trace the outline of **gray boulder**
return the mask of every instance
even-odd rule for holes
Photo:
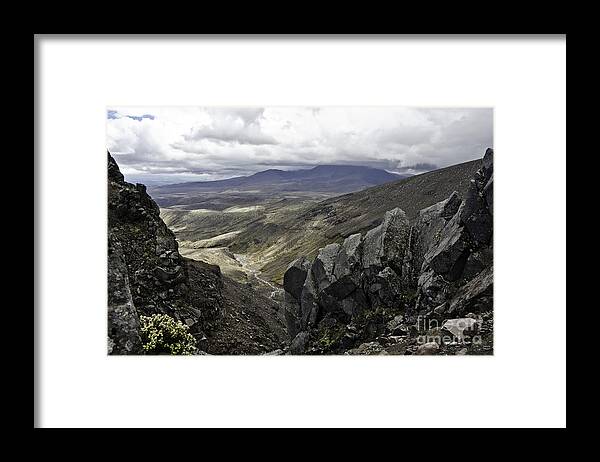
[[[402,291],[401,281],[400,278],[393,269],[389,267],[385,267],[367,282],[366,290],[373,309],[381,307],[397,308]]]
[[[425,255],[430,252],[439,244],[442,237],[442,231],[450,219],[451,219],[457,214],[462,202],[455,190],[449,198],[420,211],[410,231],[409,242],[409,251],[405,254],[402,278],[404,285],[411,287],[415,287],[419,276],[424,267]]]
[[[366,233],[363,244],[363,248],[362,265],[363,269],[369,269],[378,271],[385,266],[390,266],[397,272],[401,272],[405,253],[408,249],[410,229],[410,223],[404,211],[399,208],[396,208],[385,213],[383,222],[378,226],[372,229]]]
[[[317,302],[318,297],[315,282],[311,271],[309,271],[303,285],[300,297],[300,305],[301,309],[300,322],[301,329],[304,330],[315,325],[319,311],[319,306]]]
[[[477,275],[476,277],[458,289],[449,303],[447,314],[461,314],[470,311],[482,311],[492,309],[493,285],[493,267],[490,266]]]
[[[308,332],[300,332],[295,336],[290,345],[289,353],[293,355],[299,355],[305,353],[306,349],[310,336]]]
[[[361,234],[360,233],[349,236],[345,239],[340,249],[335,262],[334,269],[334,276],[338,281],[348,276],[353,282],[357,283],[358,276],[360,275],[361,255]]]
[[[318,291],[322,291],[334,281],[335,281],[334,270],[335,263],[340,246],[337,242],[326,246],[320,250],[312,265],[311,270],[315,285]]]
[[[291,262],[284,274],[283,281],[284,290],[298,300],[300,299],[302,291],[306,278],[311,266],[310,262],[303,256]]]
[[[446,303],[449,295],[452,291],[452,285],[440,275],[435,273],[431,268],[421,274],[418,281],[418,286],[416,308],[417,312],[428,312],[434,310],[438,313]]]
[[[358,315],[364,311],[369,305],[366,295],[362,289],[358,288],[349,296],[339,302],[338,304],[343,312],[349,316],[354,316]]]
[[[437,273],[444,276],[448,281],[454,281],[460,277],[468,256],[468,250],[470,246],[469,236],[461,225],[458,218],[461,212],[460,211],[451,219],[441,231],[441,238],[438,244],[432,247],[426,254],[424,258],[426,264]]]
[[[471,253],[467,259],[463,271],[462,278],[465,282],[471,280],[485,269],[491,266],[493,261],[493,250],[491,246],[489,247],[484,247]]]

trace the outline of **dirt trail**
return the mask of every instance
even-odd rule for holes
[[[255,279],[259,284],[259,286],[266,286],[270,292],[269,297],[274,300],[276,300],[283,297],[283,288],[261,277],[260,271],[253,267],[253,264],[249,262],[248,256],[244,254],[234,254],[235,259],[239,262],[242,268],[247,274]]]

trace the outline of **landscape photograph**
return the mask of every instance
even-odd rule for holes
[[[106,147],[97,154],[107,156],[107,220],[108,266],[107,349],[109,355],[393,355],[493,355],[493,108],[372,106],[283,107],[109,106],[106,113]]]

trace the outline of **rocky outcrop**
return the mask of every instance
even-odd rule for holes
[[[379,354],[392,341],[394,354],[447,354],[448,347],[435,342],[417,345],[414,340],[423,329],[415,325],[415,319],[458,319],[467,312],[490,318],[493,298],[492,240],[493,234],[493,149],[488,149],[462,201],[456,191],[444,200],[420,211],[412,222],[399,207],[386,212],[381,223],[364,234],[354,234],[346,238],[342,244],[331,244],[321,249],[312,263],[303,257],[291,263],[284,276],[284,288],[286,292],[286,312],[290,320],[288,328],[294,341],[294,354],[349,351],[353,354]]]
[[[448,219],[448,214],[444,215],[441,208],[423,211],[433,226],[424,224],[427,220],[418,220],[414,230],[417,240],[427,243],[427,249],[424,255],[417,283],[417,300],[415,311],[421,314],[430,314],[432,310],[437,314],[459,314],[470,309],[471,305],[476,305],[479,311],[491,308],[491,298],[493,279],[492,261],[493,247],[492,241],[493,227],[493,149],[487,149],[481,166],[472,180],[465,198],[452,217]]]
[[[221,316],[222,296],[221,292],[223,284],[219,268],[200,262],[193,262],[180,256],[174,235],[167,227],[159,216],[159,208],[147,193],[144,185],[127,183],[112,156],[108,155],[108,354],[141,354],[139,327],[139,315],[166,314],[186,324],[199,343],[205,338],[204,332],[214,327]]]

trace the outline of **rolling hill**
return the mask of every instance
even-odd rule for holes
[[[274,169],[262,171],[252,175],[214,181],[190,182],[149,188],[155,197],[164,205],[164,199],[168,196],[174,194],[193,194],[197,192],[209,192],[216,193],[228,191],[247,191],[264,193],[287,192],[319,192],[340,194],[354,191],[400,179],[402,176],[379,169],[361,166],[345,165],[320,165],[310,169],[294,170],[287,171]]]
[[[351,193],[323,199],[313,195],[301,196],[307,192],[299,191],[297,195],[283,196],[262,190],[250,194],[240,203],[231,197],[239,192],[216,194],[227,207],[215,210],[213,194],[210,207],[193,210],[185,210],[194,204],[169,206],[169,201],[159,196],[166,191],[165,187],[154,189],[155,198],[161,206],[161,217],[176,234],[183,255],[221,265],[224,272],[239,277],[250,270],[254,275],[258,270],[264,279],[280,283],[287,265],[301,254],[312,258],[320,248],[332,242],[339,242],[353,233],[362,232],[377,225],[386,211],[396,207],[402,208],[409,218],[413,218],[419,210],[445,199],[455,190],[463,197],[473,175],[481,165],[481,160],[475,160],[407,178],[396,180]],[[325,172],[327,166],[312,168],[311,180]],[[286,177],[285,172],[262,172],[265,176]],[[259,179],[245,180],[254,182],[254,188],[263,175],[258,175]],[[237,255],[243,255],[243,264],[239,261]],[[175,188],[178,194],[184,194]]]

